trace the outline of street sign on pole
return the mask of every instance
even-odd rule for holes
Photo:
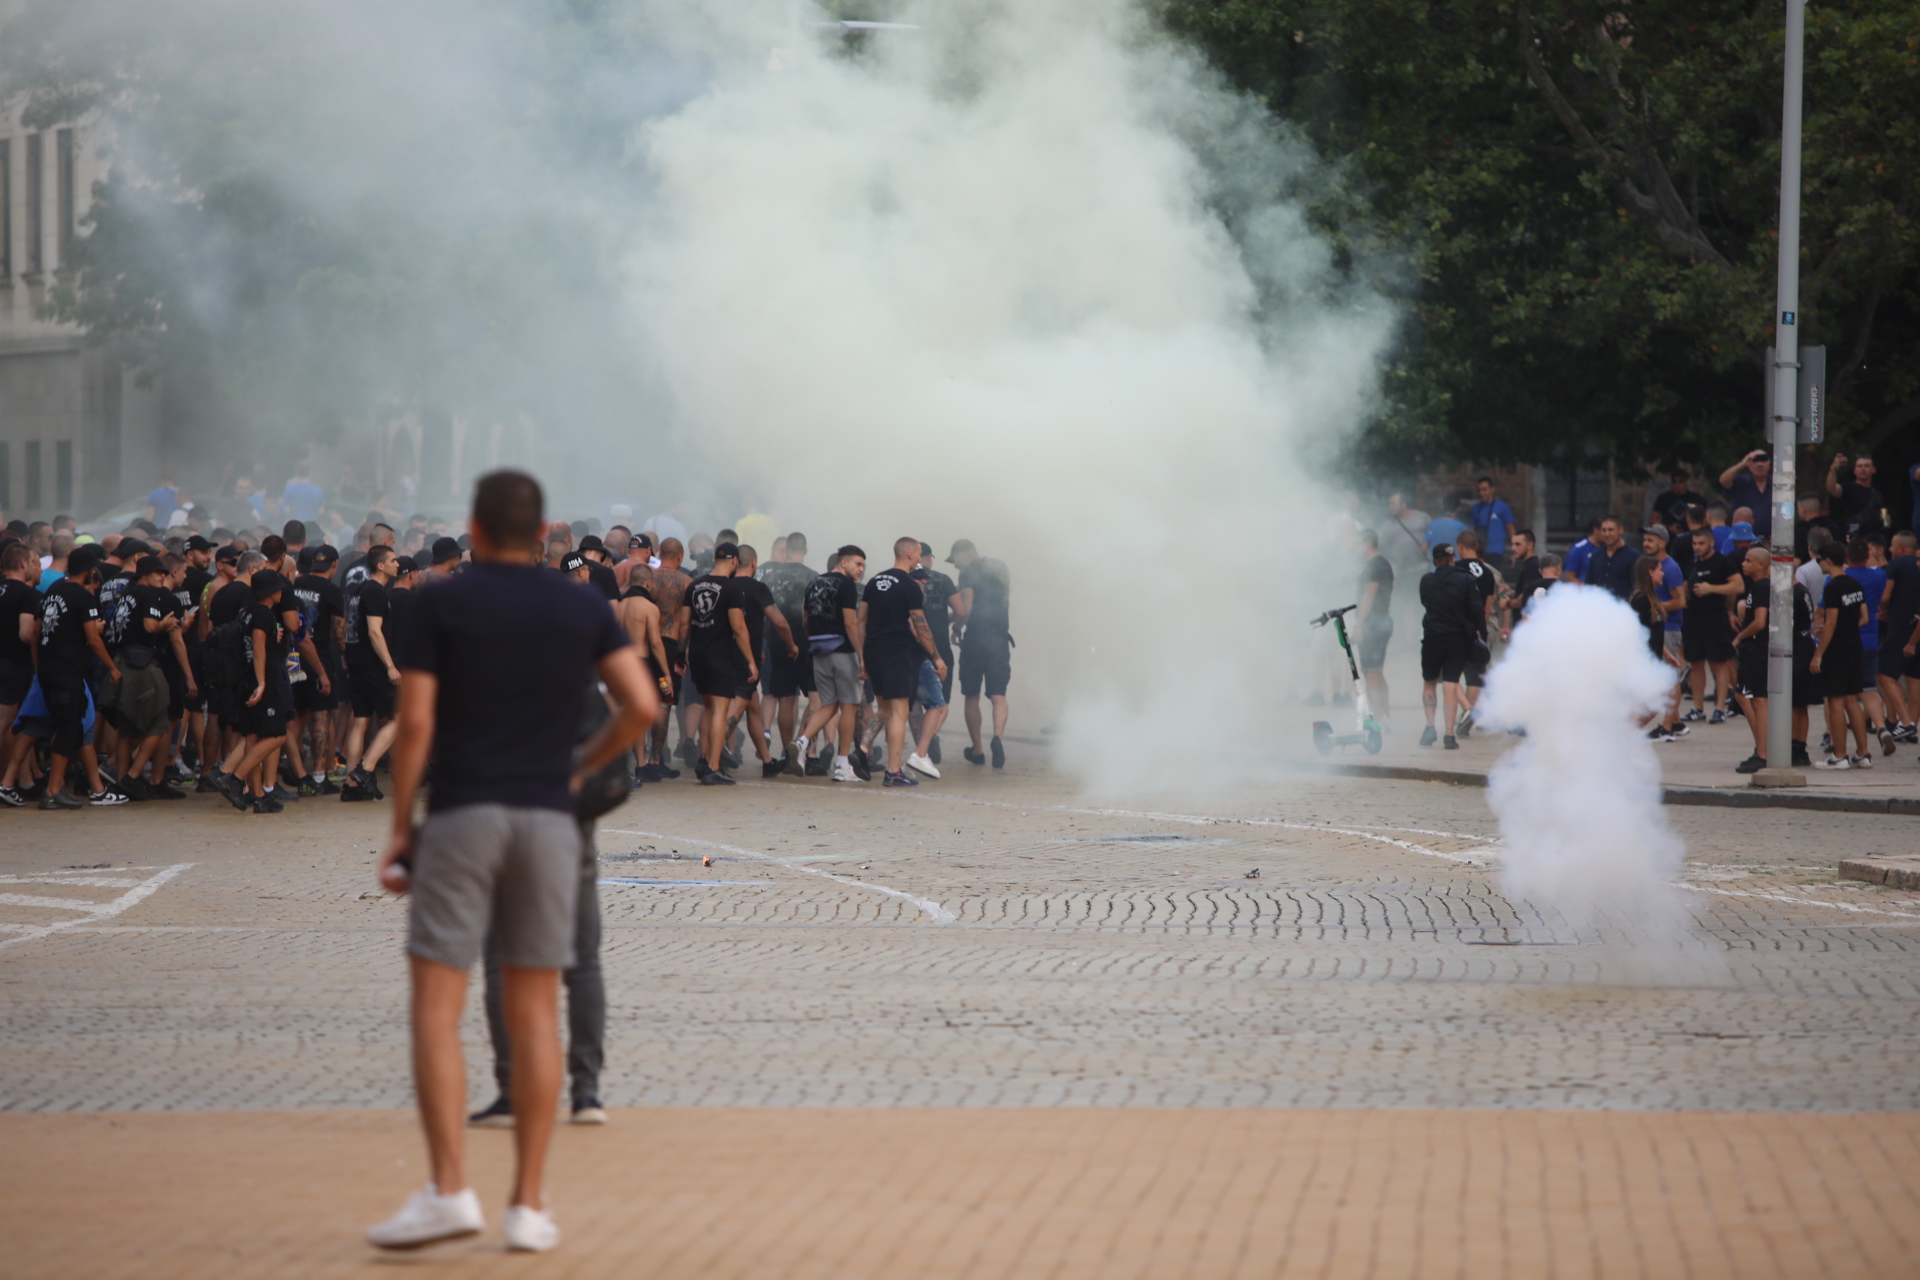
[[[1798,372],[1797,444],[1816,445],[1824,443],[1826,364],[1826,350],[1825,346],[1802,347],[1798,351]],[[1765,380],[1765,421],[1771,434],[1774,415],[1775,374],[1774,363],[1770,349]]]

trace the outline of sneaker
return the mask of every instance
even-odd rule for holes
[[[349,779],[348,771],[342,762],[336,765],[327,772],[328,781],[344,786]]]
[[[1443,740],[1443,748],[1446,750],[1457,750],[1459,746],[1456,736],[1452,735],[1448,735]]]
[[[38,807],[42,810],[77,810],[86,806],[76,797],[65,790],[50,793],[43,798]]]
[[[1870,753],[1853,755],[1849,759],[1850,766],[1855,769],[1870,769],[1874,766]]]
[[[989,746],[992,766],[997,769],[1004,767],[1006,758],[1004,748],[1000,738],[996,736],[990,740]]]
[[[906,761],[908,767],[930,778],[939,779],[941,775],[936,765],[927,755],[909,754]]]
[[[1470,737],[1473,727],[1473,712],[1471,708],[1461,712],[1455,727],[1455,736],[1461,738]]]
[[[341,792],[341,786],[330,778],[323,778],[318,784],[318,795],[323,796],[337,795]]]
[[[1812,762],[1803,744],[1794,744],[1790,759],[1790,766],[1802,768],[1812,767]]]
[[[143,802],[153,798],[144,779],[138,777],[128,778],[120,789],[129,801]]]
[[[970,746],[963,749],[963,758],[969,763],[976,765],[986,765],[986,755]]]
[[[1833,743],[1830,733],[1823,733],[1820,743],[1820,749],[1830,755],[1833,753]]]
[[[863,782],[871,780],[872,772],[870,759],[864,749],[856,748],[848,757],[850,767],[858,779]]]
[[[678,752],[683,765],[690,767],[700,758],[697,746],[691,738],[683,737],[679,743]]]
[[[355,782],[350,782],[340,788],[339,797],[342,802],[370,802],[376,799],[375,795],[367,788]]]
[[[559,1242],[560,1234],[549,1212],[520,1205],[508,1206],[504,1216],[504,1231],[509,1251],[520,1252],[543,1252],[553,1249]]]
[[[301,779],[294,771],[290,763],[283,756],[278,771],[278,782],[292,788],[297,788]]]
[[[299,799],[299,793],[297,788],[289,788],[283,782],[266,793],[271,798],[283,804],[297,803]]]
[[[830,775],[831,769],[831,761],[826,755],[819,755],[808,758],[805,767],[805,775],[811,777],[826,777]]]
[[[218,793],[220,789],[215,780],[218,769],[210,767],[201,773],[195,788],[196,794]]]
[[[1755,773],[1766,767],[1766,759],[1756,754],[1751,756],[1736,766],[1736,772],[1745,775]]]
[[[667,780],[676,779],[681,776],[681,771],[662,763],[655,766],[659,780]]]
[[[1690,734],[1690,728],[1681,722],[1665,729],[1670,739],[1676,741]]]
[[[795,776],[807,777],[807,753],[808,741],[803,735],[791,740],[788,745],[788,753],[785,759],[786,770]]]
[[[577,1125],[603,1125],[609,1122],[607,1114],[597,1098],[587,1097],[576,1102],[572,1110],[571,1123]]]
[[[373,772],[363,768],[351,773],[350,777],[357,782],[370,793],[372,798],[377,800],[386,798],[378,783],[377,775]]]
[[[297,788],[297,795],[302,798],[313,798],[322,795],[321,784],[315,782],[309,777],[301,780]]]
[[[903,770],[897,773],[890,771],[885,772],[882,786],[893,787],[910,787],[919,785],[918,780],[913,778]]]
[[[277,800],[270,794],[264,794],[254,799],[251,811],[256,814],[270,814],[281,813],[284,809],[284,805]]]
[[[1895,727],[1893,735],[1896,742],[1912,744],[1920,743],[1920,726],[1911,723]]]
[[[1707,717],[1706,713],[1696,706],[1685,712],[1681,719],[1687,722],[1696,722],[1707,721]]]
[[[1647,733],[1648,740],[1657,743],[1670,743],[1678,740],[1677,735],[1663,727],[1657,725]]]
[[[1423,730],[1418,743],[1419,747],[1432,747],[1439,740],[1435,727],[1429,723]]]
[[[26,803],[24,798],[16,788],[9,786],[0,786],[0,803],[12,807],[21,807]]]
[[[829,777],[835,782],[845,782],[862,781],[850,766],[834,766]]]
[[[1896,741],[1895,735],[1889,727],[1883,725],[1878,728],[1878,740],[1881,746],[1883,756],[1889,756],[1894,753]]]
[[[1708,721],[1709,725],[1721,725],[1725,723],[1726,719],[1726,714],[1722,709],[1716,708],[1711,714]]]
[[[507,1129],[514,1127],[514,1119],[511,1105],[508,1099],[503,1096],[497,1098],[484,1109],[470,1114],[467,1118],[467,1123],[472,1127]]]
[[[1851,767],[1849,759],[1828,755],[1824,759],[1812,763],[1812,768],[1826,770],[1845,770]]]
[[[196,775],[180,764],[176,764],[167,771],[165,775],[167,781],[175,785],[181,786],[194,781]]]
[[[431,1184],[412,1195],[400,1212],[385,1222],[368,1229],[366,1236],[370,1244],[387,1249],[411,1249],[443,1241],[475,1235],[485,1228],[484,1214],[477,1194],[471,1187],[451,1196],[442,1196]]]
[[[101,792],[90,794],[88,804],[93,807],[110,807],[129,803],[129,796],[109,786]]]
[[[931,741],[927,755],[933,764],[938,765],[942,760],[942,750],[940,740],[937,736]]]
[[[740,768],[743,762],[739,754],[732,747],[723,746],[721,754],[721,770],[734,770]]]
[[[705,779],[713,771],[707,763],[704,757],[697,757],[694,763],[693,769],[696,780],[704,783]]]
[[[148,798],[152,800],[182,800],[186,799],[186,793],[170,783],[163,782],[158,784],[148,783],[147,788],[149,794]]]
[[[735,779],[722,771],[716,770],[710,770],[699,777],[699,785],[713,786],[736,785]]]

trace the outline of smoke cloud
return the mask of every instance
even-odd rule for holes
[[[1293,690],[1308,616],[1352,599],[1351,575],[1325,555],[1326,523],[1339,503],[1323,467],[1367,414],[1394,318],[1365,280],[1378,264],[1337,261],[1305,209],[1326,168],[1280,124],[1234,93],[1128,0],[949,0],[878,15],[919,27],[846,41],[788,4],[504,4],[473,0],[68,0],[34,6],[33,47],[90,51],[135,68],[118,91],[170,104],[122,118],[115,162],[145,176],[128,214],[194,279],[182,303],[193,323],[270,353],[232,411],[244,431],[298,433],[343,404],[367,422],[429,402],[475,424],[536,425],[530,465],[574,511],[622,497],[649,511],[686,498],[724,522],[749,498],[821,549],[852,540],[879,554],[897,535],[972,540],[1012,570],[1016,734],[1057,727],[1058,756],[1099,790],[1230,782],[1271,731],[1273,704]],[[175,237],[175,223],[227,193],[206,176],[244,182],[271,206],[302,211],[301,263],[257,262]],[[242,313],[253,272],[300,271],[267,315]]]
[[[1499,885],[1508,898],[1531,905],[1588,938],[1668,943],[1688,932],[1689,915],[1675,884],[1685,850],[1662,810],[1660,764],[1636,720],[1663,705],[1673,682],[1672,670],[1650,655],[1643,626],[1625,604],[1601,590],[1563,584],[1534,604],[1502,661],[1489,672],[1477,719],[1487,729],[1524,728],[1527,736],[1493,768],[1488,794],[1503,840]]]

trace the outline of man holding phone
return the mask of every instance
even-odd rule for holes
[[[420,595],[397,661],[402,674],[393,765],[393,828],[378,868],[385,889],[412,894],[408,941],[415,1082],[432,1178],[393,1218],[368,1230],[371,1244],[402,1250],[478,1233],[485,1217],[464,1169],[465,1072],[459,1032],[469,972],[491,940],[502,961],[503,1006],[511,1046],[516,1176],[504,1223],[509,1249],[540,1252],[556,1246],[559,1232],[543,1200],[542,1177],[562,1076],[557,1026],[559,974],[573,965],[582,837],[573,802],[582,782],[626,749],[654,720],[659,704],[625,632],[601,597],[540,568],[543,496],[537,481],[522,472],[497,471],[478,480],[470,523],[472,563],[467,571]],[[602,682],[619,708],[575,755],[575,742],[587,705]],[[425,821],[416,830],[412,811],[431,753],[433,780]]]

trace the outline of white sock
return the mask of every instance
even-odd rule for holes
[[[834,768],[850,768],[850,764],[849,757],[845,755],[836,755],[834,758]]]

